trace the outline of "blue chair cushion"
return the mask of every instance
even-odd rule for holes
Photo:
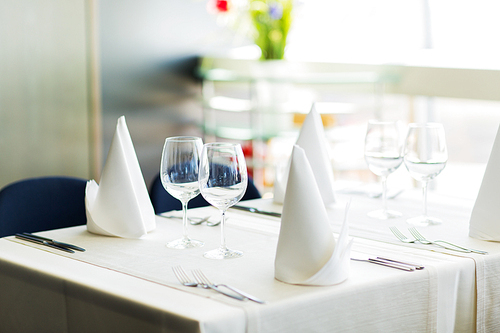
[[[72,177],[42,177],[26,179],[9,184],[0,191],[0,237],[22,232],[34,232],[61,228],[86,224],[85,197],[86,180]]]
[[[181,210],[182,206],[179,200],[170,195],[164,188],[161,182],[159,173],[154,179],[149,191],[151,200],[156,214],[173,210]],[[261,195],[250,177],[248,180],[248,185],[245,193],[241,200],[248,200],[261,198]],[[200,194],[189,201],[188,208],[193,208],[207,206],[211,205]]]

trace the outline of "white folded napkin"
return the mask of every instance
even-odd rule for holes
[[[298,137],[296,144],[305,150],[306,155],[312,168],[314,175],[320,191],[323,202],[327,206],[335,202],[334,185],[334,176],[327,142],[321,117],[313,105],[309,113],[305,119]],[[289,164],[282,174],[277,176],[274,187],[274,202],[279,203],[283,203],[287,184]]]
[[[303,149],[295,145],[292,154],[287,187],[284,203],[275,262],[275,278],[286,283],[305,285],[331,285],[340,283],[347,279],[350,269],[350,249],[353,241],[348,241],[348,227],[347,218],[345,219],[337,244],[330,227],[328,216],[310,164]]]
[[[101,177],[99,186],[94,180],[87,182],[85,199],[87,214],[87,230],[92,233],[127,238],[139,238],[156,228],[154,211],[128,129],[123,115],[118,120],[116,129]]]
[[[471,216],[469,228],[469,236],[477,239],[493,241],[500,241],[500,222],[499,220],[500,212],[500,128],[499,127],[495,140],[482,181],[481,185]]]

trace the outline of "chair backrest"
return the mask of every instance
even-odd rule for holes
[[[72,177],[42,177],[25,179],[9,184],[0,190],[0,237],[11,235],[22,232],[34,232],[61,228],[86,224],[85,195],[86,180]]]
[[[164,188],[161,182],[159,173],[154,179],[150,187],[150,197],[156,214],[173,210],[181,210],[182,208],[180,201],[169,194]],[[245,193],[241,200],[248,200],[261,198],[261,195],[250,177],[248,180],[248,185]],[[207,206],[211,205],[200,194],[189,201],[188,208],[193,208]]]

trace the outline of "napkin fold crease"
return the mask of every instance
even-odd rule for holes
[[[94,180],[87,181],[85,200],[87,216],[87,231],[94,233],[109,236],[114,236],[126,238],[139,238],[156,228],[154,211],[127,126],[123,116],[118,119],[116,129],[102,173],[99,186]]]

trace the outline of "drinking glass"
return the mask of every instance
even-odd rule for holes
[[[422,123],[424,124],[410,123],[404,149],[404,163],[410,174],[414,179],[422,183],[423,199],[423,215],[408,219],[408,223],[419,226],[424,226],[436,224],[441,224],[441,220],[427,215],[427,192],[428,182],[433,179],[445,168],[448,157],[443,125],[436,123]]]
[[[387,179],[388,175],[394,172],[402,163],[401,144],[398,123],[396,122],[369,120],[365,140],[364,157],[369,169],[376,175],[380,177],[382,185],[382,192],[383,208],[367,213],[370,217],[383,220],[402,216],[400,212],[387,209]]]
[[[201,156],[199,178],[199,184],[201,193],[205,200],[220,210],[221,214],[221,244],[219,248],[205,253],[204,257],[212,259],[225,259],[241,257],[244,254],[240,251],[228,249],[226,245],[225,232],[225,220],[226,210],[238,202],[243,196],[247,187],[248,180],[246,164],[242,149],[240,144],[224,143],[209,143],[204,145]]]
[[[200,193],[198,182],[199,165],[201,152],[203,145],[202,139],[198,137],[181,136],[167,138],[164,145],[162,154],[160,170],[160,176],[162,184],[166,191],[175,198],[181,201],[183,213],[183,238],[169,242],[165,245],[170,248],[183,249],[203,246],[205,242],[194,240],[189,238],[187,228],[188,224],[187,213],[187,206],[189,201]]]

